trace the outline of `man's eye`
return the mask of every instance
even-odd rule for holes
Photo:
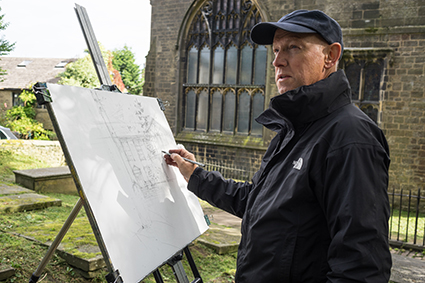
[[[296,49],[299,47],[295,45],[292,45],[288,48],[291,49]]]

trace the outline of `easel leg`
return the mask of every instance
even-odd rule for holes
[[[158,269],[153,272],[153,273],[156,283],[162,283],[164,282],[160,273]]]
[[[187,245],[184,249],[184,252],[186,256],[188,262],[190,266],[195,279],[192,283],[203,283],[203,281],[197,268],[194,260],[192,256],[188,246]]]
[[[183,255],[183,251],[186,256],[191,269],[195,279],[191,283],[203,283],[202,279],[198,271],[195,263],[191,254],[188,245],[184,249],[167,261],[167,263],[172,269],[176,279],[178,283],[189,283],[189,280],[182,264]],[[162,283],[163,281],[158,269],[154,272],[154,276],[157,283]],[[156,277],[159,276],[159,278]]]
[[[178,262],[171,266],[173,270],[173,271],[178,283],[189,283],[189,281],[184,269],[184,268],[181,261],[178,261]]]
[[[74,207],[71,213],[68,217],[55,239],[49,248],[46,254],[39,265],[37,269],[32,275],[30,279],[29,283],[36,283],[41,275],[42,272],[53,255],[60,243],[78,214],[81,209],[83,205],[83,201],[80,198]]]

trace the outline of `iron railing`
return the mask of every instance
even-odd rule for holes
[[[226,179],[231,179],[241,181],[251,181],[252,178],[256,171],[251,170],[253,169],[247,168],[241,168],[227,162],[219,160],[215,161],[200,161],[205,164],[205,169],[209,171],[216,171],[220,172],[222,176]]]
[[[410,249],[419,249],[423,250],[425,247],[425,202],[423,202],[425,197],[421,196],[421,190],[420,188],[416,191],[402,189],[398,192],[396,192],[394,187],[392,191],[388,193],[390,199],[391,211],[389,225],[390,234],[389,235],[390,244],[399,247],[406,247]]]

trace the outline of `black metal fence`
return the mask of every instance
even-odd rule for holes
[[[244,168],[237,167],[225,161],[218,160],[219,161],[206,161],[202,162],[205,164],[205,169],[209,171],[216,171],[220,172],[225,179],[229,179],[229,178],[240,181],[251,181],[252,178],[256,171],[253,171],[250,167]]]
[[[390,235],[389,233],[390,244],[394,246],[403,247],[414,249],[425,249],[425,202],[423,201],[425,197],[421,196],[421,188],[416,191],[402,189],[397,193],[394,188],[389,194],[391,210],[389,225]]]

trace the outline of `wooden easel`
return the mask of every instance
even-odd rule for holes
[[[72,174],[80,197],[58,234],[46,253],[35,272],[31,276],[29,283],[36,283],[40,277],[42,272],[53,255],[65,235],[81,209],[84,206],[88,218],[106,265],[108,273],[105,277],[108,283],[122,283],[123,281],[119,274],[118,270],[114,269],[91,208],[85,200],[85,195],[80,181],[62,135],[53,111],[50,104],[52,101],[45,83],[36,83],[33,88],[36,95],[37,101],[40,105],[46,105],[51,120],[64,153],[65,158]],[[100,82],[102,90],[114,92],[119,92],[118,88],[112,84],[108,71],[105,64],[88,16],[85,8],[76,4],[75,10],[79,21]],[[195,279],[191,283],[201,283],[203,282],[187,245],[183,250],[179,252],[166,262],[173,270],[175,276],[178,283],[189,283],[189,281],[182,264],[183,252],[186,257],[190,266]],[[153,273],[155,279],[157,283],[163,282],[160,272],[157,268]]]

